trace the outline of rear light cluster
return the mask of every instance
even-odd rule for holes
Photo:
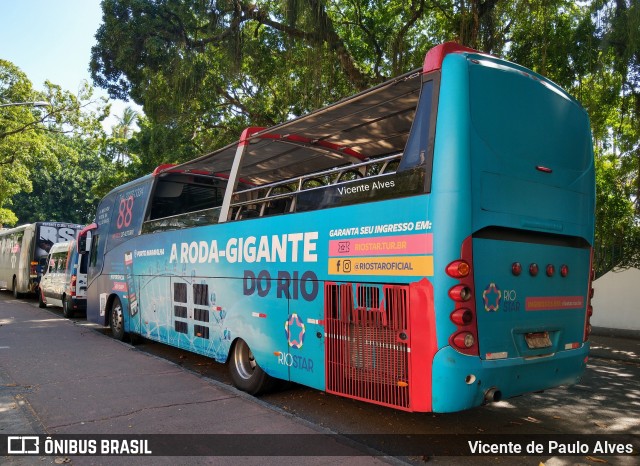
[[[37,266],[38,268],[38,262],[34,261],[33,260],[30,264],[30,277],[33,278],[37,277],[38,275],[38,271]]]
[[[514,262],[512,265],[512,274],[515,276],[519,276],[522,272],[522,264],[518,262]],[[552,264],[547,264],[545,268],[545,272],[548,277],[553,277],[556,272],[556,267]],[[533,277],[537,276],[539,272],[539,266],[535,263],[531,263],[529,266],[529,274]],[[569,271],[569,266],[563,263],[560,267],[560,276],[564,278],[568,277]]]
[[[71,277],[70,284],[70,296],[75,297],[76,295],[76,289],[77,279],[76,275],[72,275]]]
[[[588,284],[588,289],[587,302],[585,322],[584,341],[586,342],[588,339],[592,330],[590,319],[593,314],[592,299],[594,295],[594,289],[592,285],[595,278],[595,271],[593,267],[593,248],[591,249],[590,268],[590,274]]]
[[[448,294],[450,298],[454,303],[454,309],[450,315],[450,319],[457,327],[454,333],[449,338],[450,345],[459,352],[469,355],[479,355],[477,324],[475,309],[475,302],[472,272],[472,260],[471,237],[463,242],[461,258],[450,263],[445,270],[447,275],[460,282],[450,288]]]

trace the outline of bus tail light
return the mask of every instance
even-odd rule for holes
[[[585,315],[584,340],[586,343],[592,330],[592,327],[590,323],[590,319],[593,314],[593,309],[591,301],[594,295],[594,290],[592,285],[595,278],[595,270],[593,267],[593,261],[594,251],[591,247],[590,262],[590,272],[588,281],[587,298],[587,305]]]
[[[518,262],[514,262],[512,265],[512,272],[514,276],[518,276],[521,274],[522,270],[522,265]]]
[[[475,293],[472,270],[472,237],[467,237],[462,245],[460,258],[451,262],[444,270],[449,277],[456,279],[458,283],[452,286],[448,293],[449,297],[454,303],[454,309],[450,315],[451,321],[455,324],[456,328],[449,338],[449,344],[457,351],[464,354],[479,356],[477,320],[476,316]]]
[[[449,290],[449,297],[453,300],[459,302],[464,302],[470,299],[472,294],[470,288],[464,285],[456,285]]]
[[[466,261],[462,260],[457,260],[450,263],[446,268],[446,272],[450,277],[455,278],[463,278],[469,275],[470,270],[470,266]]]
[[[461,326],[465,326],[470,324],[473,320],[473,313],[470,309],[464,308],[460,308],[455,310],[451,314],[451,319],[456,325]]]
[[[475,338],[471,332],[461,332],[453,335],[453,341],[456,347],[460,349],[468,349],[474,346],[475,342]]]
[[[72,275],[71,277],[70,284],[70,296],[74,297],[75,295],[76,297],[76,289],[77,279],[76,275]]]

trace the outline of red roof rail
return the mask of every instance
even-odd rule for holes
[[[482,53],[478,51],[461,45],[454,42],[447,42],[436,46],[429,50],[425,58],[423,68],[423,73],[427,73],[433,71],[441,69],[444,58],[451,53],[460,53],[464,52],[477,53]]]
[[[155,169],[152,173],[153,176],[156,176],[162,172],[172,167],[176,166],[176,164],[162,164],[155,168]]]
[[[265,129],[267,129],[264,127],[248,127],[243,130],[239,140],[239,145],[242,146],[249,144],[249,139],[250,139],[252,135]]]

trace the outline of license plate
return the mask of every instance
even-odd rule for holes
[[[552,345],[548,332],[539,332],[535,333],[531,333],[525,334],[525,338],[527,345],[531,349],[535,349],[551,347]]]

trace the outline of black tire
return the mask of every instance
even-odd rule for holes
[[[38,302],[39,308],[46,308],[47,306],[47,305],[43,297],[43,292],[40,288],[38,291]]]
[[[18,299],[22,297],[22,293],[19,293],[17,289],[17,281],[15,277],[13,279],[13,287],[12,292],[14,299]]]
[[[256,362],[252,352],[247,343],[241,339],[237,339],[231,352],[231,357],[229,361],[229,368],[232,381],[235,387],[252,395],[258,395],[267,391],[273,388],[275,380],[264,372]]]
[[[110,328],[111,328],[112,337],[120,341],[124,340],[125,333],[124,328],[124,312],[120,301],[118,297],[115,297],[110,310],[109,319]]]
[[[69,300],[66,296],[64,296],[62,302],[62,304],[63,314],[65,318],[73,318],[74,316],[74,310],[72,309],[71,304]]]

